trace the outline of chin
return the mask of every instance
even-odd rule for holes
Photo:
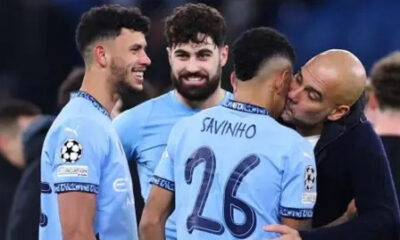
[[[133,85],[130,87],[134,90],[138,91],[142,91],[143,89],[143,85],[141,84],[139,85]]]

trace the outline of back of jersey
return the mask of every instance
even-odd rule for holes
[[[173,130],[167,147],[168,155],[162,162],[167,161],[173,164],[173,180],[175,184],[175,202],[177,219],[178,239],[261,239],[278,236],[263,231],[262,227],[267,224],[280,223],[280,217],[311,218],[315,197],[315,163],[311,146],[300,137],[296,132],[279,124],[263,109],[253,105],[232,101],[225,106],[215,107],[204,111],[179,123]]]

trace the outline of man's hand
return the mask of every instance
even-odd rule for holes
[[[298,231],[285,225],[268,225],[263,228],[265,231],[272,232],[280,233],[281,235],[281,236],[277,238],[271,239],[269,240],[301,240],[301,238]]]
[[[335,220],[328,224],[322,227],[332,227],[340,225],[345,223],[356,217],[357,217],[357,209],[355,205],[355,201],[353,198],[352,200],[348,205],[346,212],[341,216]]]
[[[348,220],[350,220],[357,216],[357,209],[355,203],[355,199],[351,199],[353,200],[350,202],[344,215],[346,216]]]

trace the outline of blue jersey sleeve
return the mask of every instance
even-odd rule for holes
[[[104,129],[103,129],[95,123],[86,119],[75,119],[67,122],[57,130],[57,133],[53,139],[52,143],[56,149],[52,157],[52,174],[55,186],[55,191],[58,193],[75,191],[93,193],[97,194],[98,192],[101,175],[101,166],[108,154],[109,145],[109,139]]]
[[[173,192],[175,191],[174,171],[174,167],[173,156],[170,149],[172,147],[168,144],[163,153],[160,161],[156,168],[153,176],[150,180],[151,185],[152,184]]]
[[[300,139],[294,144],[285,160],[282,187],[282,195],[280,205],[280,214],[282,217],[295,218],[311,218],[313,213],[313,209],[316,199],[316,170],[314,154],[311,145],[303,139]]]
[[[182,119],[176,123],[172,129],[169,136],[168,140],[167,145],[155,170],[154,174],[150,182],[151,184],[156,185],[167,190],[171,191],[175,191],[174,167],[174,160],[176,148],[176,140],[181,139],[182,137],[182,131],[184,124],[184,119]]]

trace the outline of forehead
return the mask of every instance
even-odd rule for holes
[[[309,82],[310,84],[314,84],[320,87],[325,87],[333,85],[334,81],[334,80],[337,76],[336,71],[328,66],[328,65],[321,63],[314,62],[310,62],[306,64],[301,68],[301,71],[303,78]]]
[[[146,43],[145,35],[141,32],[128,29],[124,28],[122,28],[120,34],[114,40],[117,45],[122,44],[139,44],[145,46],[146,46],[147,42]]]
[[[336,98],[335,97],[339,88],[338,81],[334,80],[338,77],[337,76],[334,70],[322,64],[305,64],[299,72],[302,75],[304,84],[307,87],[309,87],[319,92],[323,96],[325,100],[332,98]]]
[[[180,43],[171,47],[171,51],[174,52],[180,50],[188,52],[195,52],[206,49],[212,51],[217,51],[218,49],[217,45],[214,42],[211,37],[207,36],[201,43],[195,43],[191,41],[190,41],[186,43]]]

